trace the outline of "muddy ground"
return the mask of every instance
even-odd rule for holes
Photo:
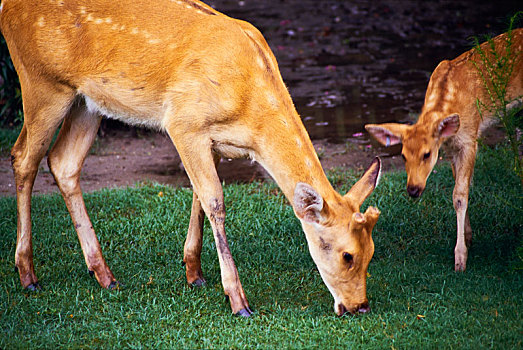
[[[390,121],[414,121],[422,105],[425,89],[431,72],[442,59],[450,59],[469,49],[471,35],[498,34],[505,30],[507,15],[523,8],[514,1],[448,1],[444,0],[428,1],[365,1],[261,0],[225,1],[214,0],[206,3],[231,16],[249,21],[261,30],[276,56],[284,79],[306,126],[325,168],[337,167],[363,169],[376,156],[381,156],[387,169],[402,167],[398,146],[386,151],[368,138],[363,129],[364,123]],[[113,122],[102,124],[102,129],[84,166],[82,176],[82,187],[86,192],[106,187],[125,186],[148,180],[169,184],[185,186],[190,185],[174,148],[168,138],[163,134],[132,128]],[[233,161],[224,159],[218,168],[224,182],[243,181],[268,178],[260,167],[245,160]],[[2,155],[0,162],[0,196],[10,196],[16,194],[8,155]],[[34,188],[35,193],[48,193],[57,190],[44,158]]]

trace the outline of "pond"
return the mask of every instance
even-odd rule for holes
[[[312,140],[324,139],[332,143],[353,142],[379,148],[378,144],[370,140],[364,129],[364,124],[390,121],[411,122],[415,121],[423,102],[425,91],[431,72],[441,60],[453,58],[472,47],[472,37],[491,33],[497,35],[506,29],[507,18],[519,9],[514,1],[409,1],[405,0],[383,1],[330,1],[293,0],[267,1],[253,0],[229,1],[212,0],[207,3],[232,17],[246,20],[255,25],[262,32],[278,60],[283,78],[287,85]]]

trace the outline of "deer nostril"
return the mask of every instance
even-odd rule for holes
[[[407,189],[408,195],[414,198],[418,198],[421,195],[422,191],[420,187],[416,186],[408,186]]]
[[[361,313],[366,313],[371,311],[369,310],[371,310],[369,305],[368,302],[366,302],[362,304],[358,307],[358,312]]]

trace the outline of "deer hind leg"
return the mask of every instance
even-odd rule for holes
[[[49,146],[56,130],[68,111],[74,98],[74,92],[64,87],[59,87],[36,80],[28,82],[22,74],[20,80],[23,92],[24,122],[20,135],[11,151],[11,157],[16,186],[17,200],[17,240],[15,256],[15,266],[19,273],[22,286],[31,290],[40,289],[34,269],[32,243],[31,204],[31,196],[35,178],[37,174],[39,165]]]
[[[71,111],[64,121],[56,142],[50,152],[48,158],[49,167],[61,192],[75,227],[89,272],[94,275],[100,285],[105,288],[111,288],[119,286],[104,259],[100,246],[85,206],[79,180],[82,166],[89,150],[95,138],[102,117],[87,111],[83,101],[71,107]]]
[[[217,249],[224,291],[229,300],[233,313],[243,316],[249,316],[252,312],[249,307],[233,258],[230,251],[225,232],[225,208],[222,187],[214,164],[215,158],[211,149],[211,141],[207,137],[188,133],[180,134],[174,129],[167,129],[169,134],[178,151],[196,194],[206,215],[210,221]]]
[[[472,237],[472,232],[468,215],[468,206],[469,188],[474,168],[477,145],[476,143],[466,148],[454,159],[455,177],[455,185],[453,193],[453,202],[457,218],[457,240],[454,252],[455,254],[455,271],[465,271],[468,254],[468,250]]]
[[[203,227],[205,214],[200,201],[196,193],[193,193],[193,200],[192,204],[191,215],[188,232],[184,247],[184,257],[183,261],[186,265],[186,275],[188,284],[197,287],[203,286],[206,282],[203,276],[201,265],[201,255],[203,236]],[[220,157],[216,155],[214,157],[214,163],[216,167],[219,163]]]

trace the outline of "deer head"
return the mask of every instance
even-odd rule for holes
[[[324,282],[335,299],[334,310],[340,316],[347,312],[354,313],[364,313],[370,311],[366,293],[366,285],[367,269],[374,252],[374,244],[372,238],[372,230],[378,219],[380,211],[373,207],[369,207],[364,213],[360,213],[359,209],[364,200],[370,195],[378,183],[381,169],[381,162],[377,157],[360,180],[356,183],[346,195],[327,201],[318,194],[312,186],[304,183],[298,183],[295,189],[294,198],[294,210],[301,222],[307,239],[310,252]]]
[[[405,162],[405,166],[408,178],[407,183],[407,191],[410,196],[416,198],[422,194],[426,186],[426,182],[438,159],[439,149],[444,141],[448,138],[456,134],[460,126],[460,120],[458,114],[453,114],[439,118],[420,118],[420,120],[427,120],[430,122],[419,122],[413,125],[409,125],[396,123],[374,124],[369,124],[365,126],[366,130],[379,142],[386,147],[402,143],[402,157]]]

